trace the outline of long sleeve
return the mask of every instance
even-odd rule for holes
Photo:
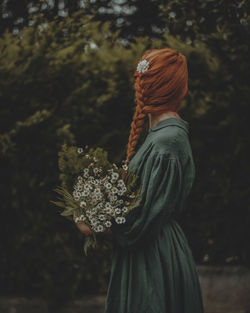
[[[112,226],[113,238],[120,246],[132,246],[142,242],[146,243],[151,238],[156,235],[160,228],[163,221],[169,218],[176,207],[180,199],[183,188],[182,187],[182,169],[181,164],[178,158],[170,158],[165,154],[156,153],[154,156],[149,156],[141,167],[138,174],[142,185],[141,196],[142,200],[139,206],[137,207],[128,214],[126,223],[122,224],[115,224]]]

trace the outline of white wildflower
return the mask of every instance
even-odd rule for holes
[[[121,209],[120,208],[116,208],[115,211],[116,214],[120,214],[121,213]]]
[[[107,221],[104,223],[106,227],[111,227],[112,223],[112,222],[108,220],[109,221]]]
[[[85,201],[81,201],[80,203],[80,207],[83,208],[85,205],[86,207],[86,202]]]
[[[149,68],[149,62],[145,59],[144,59],[140,61],[137,66],[137,71],[138,73],[142,73],[146,72]]]
[[[112,173],[111,177],[113,178],[111,179],[117,180],[119,176],[120,175],[116,172],[114,172],[115,173]]]
[[[88,196],[90,193],[90,191],[88,190],[84,190],[81,195],[84,197]]]
[[[123,167],[122,168],[125,170],[129,169],[127,168],[129,167],[125,164],[121,166]]]
[[[106,182],[104,186],[108,189],[111,189],[112,188],[112,184],[108,182],[107,183]]]
[[[79,154],[83,152],[83,148],[78,148],[77,151]]]
[[[113,194],[116,194],[118,191],[119,190],[115,187],[114,186],[111,190]]]
[[[95,188],[94,191],[95,194],[98,195],[101,193],[101,189],[99,188]]]
[[[128,212],[128,207],[124,206],[122,209],[122,210],[124,213]]]
[[[100,214],[99,217],[100,220],[105,220],[105,215],[104,214]]]
[[[119,187],[123,187],[125,185],[123,180],[121,179],[117,181],[117,186]]]

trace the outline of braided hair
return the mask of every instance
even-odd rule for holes
[[[144,72],[138,72],[138,67],[134,74],[135,80],[134,84],[136,107],[133,115],[126,154],[126,163],[128,163],[136,152],[136,146],[144,125],[148,113],[156,113],[158,114],[169,111],[179,111],[180,107],[180,101],[184,98],[188,91],[188,76],[187,61],[185,56],[179,52],[170,48],[165,48],[161,49],[157,49],[147,50],[141,58],[140,61],[145,60],[149,63],[149,68]],[[127,170],[125,169],[122,176],[125,177]]]

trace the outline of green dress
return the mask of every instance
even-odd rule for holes
[[[189,123],[183,119],[171,117],[160,121],[150,129],[145,140],[131,160],[128,165],[140,178],[142,186],[141,196],[142,200],[141,204],[128,214],[126,224],[113,224],[111,228],[113,233],[112,240],[113,246],[111,270],[105,305],[105,313],[204,313],[201,289],[194,259],[185,235],[175,218],[182,210],[186,199],[191,189],[195,175],[195,168],[189,138]]]

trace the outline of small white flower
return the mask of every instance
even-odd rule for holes
[[[96,188],[94,191],[95,194],[98,195],[101,193],[101,189],[100,188]]]
[[[77,151],[79,154],[83,152],[83,148],[78,148]]]
[[[121,166],[123,167],[122,168],[125,170],[129,169],[127,168],[129,167],[125,164]]]
[[[123,187],[124,186],[124,182],[121,178],[119,181],[118,179],[117,186],[119,187]]]
[[[117,172],[113,172],[115,173],[112,173],[111,177],[113,177],[111,178],[115,180],[118,179],[119,175]]]
[[[111,190],[113,194],[116,194],[118,190],[116,187],[113,187]]]
[[[90,219],[90,221],[92,225],[96,225],[98,222],[99,221],[95,218],[91,218],[93,219]]]
[[[86,207],[86,202],[85,201],[81,201],[80,203],[80,207],[83,208],[85,205]]]
[[[83,198],[84,197],[88,196],[90,192],[88,191],[90,190],[84,190],[82,193]]]
[[[107,189],[111,189],[112,188],[112,184],[107,182],[106,184],[105,182],[105,186]]]
[[[116,208],[115,211],[116,214],[120,214],[121,213],[121,209],[120,208]]]
[[[75,220],[76,224],[79,220],[79,217],[76,217]]]
[[[122,210],[125,214],[128,210],[128,209],[125,205],[122,209]]]
[[[88,210],[87,209],[86,214],[89,218],[90,217],[92,216],[92,212]]]
[[[111,221],[107,221],[104,223],[106,227],[111,227],[112,223]]]
[[[146,72],[149,68],[149,62],[145,59],[141,61],[140,61],[137,66],[137,71],[138,73],[142,73]]]
[[[105,215],[104,214],[100,214],[99,217],[100,220],[105,220]]]
[[[111,208],[111,205],[108,201],[105,205],[106,208]]]
[[[96,163],[98,161],[96,157],[94,155],[93,159]]]

